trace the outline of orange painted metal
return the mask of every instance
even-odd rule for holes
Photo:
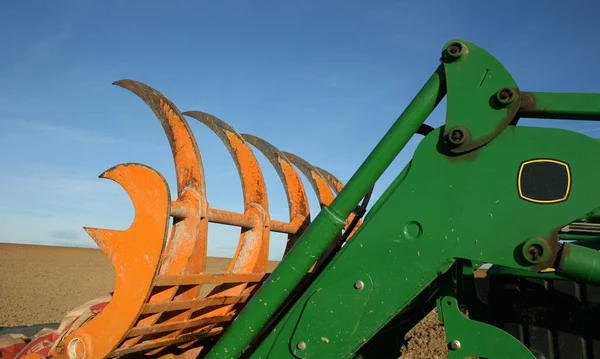
[[[291,248],[296,242],[301,234],[310,223],[310,212],[308,200],[301,178],[294,168],[293,164],[288,160],[280,150],[265,140],[258,137],[243,133],[242,137],[265,155],[265,156],[273,166],[278,174],[283,184],[288,203],[289,213],[290,218],[289,223],[295,230],[289,233],[284,255],[288,253]]]
[[[205,270],[206,261],[208,225],[207,213],[208,205],[206,198],[205,180],[200,153],[192,132],[186,120],[174,104],[159,92],[144,84],[131,80],[115,81],[116,85],[126,88],[138,96],[150,107],[161,123],[169,141],[175,164],[177,183],[178,202],[185,208],[190,208],[185,219],[174,222],[171,231],[171,235],[158,274],[165,275],[190,274],[200,273]],[[149,299],[150,304],[178,299],[182,300],[191,299],[199,295],[200,287],[182,288],[176,285],[167,289],[157,287],[153,290]],[[161,320],[161,312],[140,319],[139,326],[152,326]],[[131,348],[145,338],[140,335],[130,337],[122,344],[122,348]],[[187,320],[189,313],[178,313],[167,320],[176,321]],[[149,337],[153,339],[160,339],[158,335]]]
[[[189,111],[184,113],[187,116],[197,119],[213,131],[223,142],[231,154],[238,171],[241,180],[244,200],[244,215],[255,220],[255,226],[247,230],[242,230],[239,244],[228,272],[241,273],[251,273],[257,271],[267,271],[270,230],[270,222],[266,189],[263,175],[257,160],[252,151],[243,138],[231,127],[223,121],[210,114],[198,111]],[[258,247],[258,251],[253,250]]]
[[[85,229],[112,262],[116,276],[114,293],[110,302],[101,313],[92,320],[68,335],[50,355],[54,358],[68,358],[79,353],[86,358],[102,358],[108,355],[125,337],[135,323],[151,293],[153,280],[159,267],[169,223],[170,192],[164,178],[157,172],[147,167],[133,164],[116,166],[102,174],[100,178],[108,178],[117,182],[126,190],[134,205],[135,217],[131,226],[124,231],[90,228]]]
[[[169,187],[161,174],[146,166],[135,164],[119,165],[105,172],[101,177],[113,179],[128,192],[136,212],[134,222],[126,231],[86,228],[88,233],[111,260],[117,276],[114,295],[103,312],[68,335],[49,355],[55,359],[83,359],[110,358],[133,354],[149,355],[162,358],[186,357],[202,357],[213,338],[223,332],[268,276],[267,269],[271,231],[288,233],[286,254],[310,223],[311,217],[307,195],[297,168],[303,173],[315,191],[321,207],[329,205],[343,187],[342,183],[329,173],[308,163],[300,157],[281,151],[265,140],[248,134],[241,135],[225,122],[212,115],[198,111],[180,112],[172,102],[153,88],[134,80],[122,80],[114,83],[136,94],[151,109],[163,127],[173,155],[177,182],[177,198],[171,201]],[[210,208],[207,199],[203,166],[198,144],[184,115],[200,121],[220,138],[231,154],[238,171],[243,188],[244,212],[238,213]],[[208,222],[238,226],[241,230],[237,248],[230,265],[223,273],[206,273]],[[286,193],[289,210],[289,221],[278,221],[270,219],[266,186],[260,165],[250,145],[265,155],[280,177]],[[334,243],[329,250],[333,252],[340,243]],[[321,257],[315,266],[325,262]]]

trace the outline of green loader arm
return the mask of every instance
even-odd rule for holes
[[[580,133],[559,129],[516,126],[520,118],[600,120],[600,94],[541,93],[521,91],[507,70],[491,55],[474,44],[461,40],[452,40],[443,47],[441,64],[332,203],[321,211],[302,237],[211,350],[206,358],[396,358],[386,346],[394,337],[402,336],[435,305],[445,326],[450,358],[478,357],[493,358],[536,358],[526,346],[503,330],[468,317],[461,308],[465,305],[475,312],[478,302],[469,296],[474,263],[486,263],[534,273],[551,267],[562,277],[596,285],[600,282],[600,253],[586,246],[558,241],[562,229],[577,220],[592,215],[600,202],[600,193],[594,190],[600,181],[600,166],[589,166],[600,156],[600,142]],[[360,228],[324,269],[294,299],[289,297],[344,224],[347,217],[424,122],[444,96],[447,96],[446,124],[426,134],[410,162],[374,205]]]

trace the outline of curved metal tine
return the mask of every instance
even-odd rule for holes
[[[320,207],[327,206],[332,202],[335,197],[327,181],[317,169],[305,160],[298,156],[288,152],[282,152],[304,175],[306,177],[316,193],[319,199]]]
[[[252,229],[242,229],[241,237],[233,261],[227,272],[238,273],[266,272],[268,262],[269,240],[270,233],[268,215],[268,201],[265,182],[260,166],[250,147],[246,143],[242,136],[224,121],[210,114],[199,111],[188,111],[183,114],[199,121],[209,128],[223,141],[231,155],[238,170],[242,185],[244,200],[244,213],[258,219],[262,216],[265,222],[263,226],[256,226]],[[259,250],[255,251],[257,246]],[[239,254],[244,251],[243,255]],[[266,230],[262,230],[266,226]]]
[[[177,178],[178,198],[177,202],[187,208],[185,219],[173,221],[171,235],[162,259],[159,274],[172,275],[203,273],[206,265],[208,222],[208,204],[206,200],[206,187],[202,162],[199,150],[192,132],[186,120],[174,104],[161,93],[147,85],[133,80],[125,79],[112,84],[128,89],[144,101],[152,110],[160,122],[166,134],[173,155]],[[149,302],[170,301],[177,295],[178,287],[172,287],[165,290],[153,292]],[[200,288],[196,288],[184,292],[177,297],[183,299],[192,299],[199,294]],[[140,320],[140,325],[151,325],[159,319],[159,314],[154,314]],[[129,338],[125,343],[125,347],[134,346],[142,337]]]
[[[328,172],[318,167],[313,166],[303,159],[298,156],[285,152],[283,153],[289,157],[294,164],[304,173],[320,198],[321,198],[322,194],[326,201],[322,202],[321,206],[330,204],[335,197],[331,190],[336,191],[336,194],[343,189],[343,184],[334,176]],[[352,213],[347,220],[345,227],[345,230],[349,226],[356,214]],[[358,226],[363,222],[359,221]]]
[[[81,327],[68,334],[61,342],[68,343],[75,339],[80,340],[85,352],[93,353],[96,358],[105,357],[118,346],[123,337],[135,322],[149,295],[157,268],[161,259],[169,225],[170,190],[163,176],[152,168],[142,165],[129,163],[116,166],[103,173],[100,177],[110,179],[118,183],[127,193],[133,205],[135,217],[130,227],[124,231],[93,228],[84,228],[111,261],[116,275],[114,293],[101,315],[95,317]],[[55,358],[69,359],[68,351],[53,350],[50,354]]]
[[[176,172],[179,202],[186,203],[194,210],[189,211],[182,225],[175,224],[169,242],[164,263],[161,269],[161,274],[178,274],[187,269],[191,272],[203,271],[205,267],[208,222],[206,218],[207,209],[205,180],[202,162],[199,150],[193,134],[186,120],[176,106],[161,93],[147,85],[133,80],[121,80],[113,83],[116,85],[128,89],[142,99],[153,111],[163,127],[172,151]],[[186,237],[193,239],[194,247],[181,248],[181,243],[175,243],[175,234],[181,233]],[[199,210],[194,207],[195,202],[200,202],[198,206],[203,219],[193,215]],[[194,262],[188,269],[188,260],[194,251]]]
[[[344,186],[343,183],[332,174],[329,172],[320,167],[315,167],[328,181],[330,185],[330,186],[334,191],[337,196]]]
[[[113,84],[129,90],[142,99],[153,111],[163,127],[169,142],[175,160],[178,188],[178,195],[182,195],[183,190],[188,187],[196,189],[202,197],[206,195],[206,189],[201,156],[192,132],[186,120],[176,106],[168,99],[164,95],[147,85],[137,81],[127,79],[113,82]]]
[[[283,184],[288,203],[290,224],[297,226],[298,230],[294,233],[288,235],[288,239],[284,255],[289,251],[310,223],[310,209],[306,192],[304,186],[300,177],[293,165],[283,154],[280,150],[270,143],[263,139],[249,134],[240,135],[249,143],[259,150],[269,161],[275,169]]]
[[[254,218],[255,224],[253,229],[241,228],[240,240],[232,261],[226,272],[239,274],[248,273],[266,272],[268,263],[270,228],[270,221],[268,211],[268,202],[265,183],[262,171],[254,154],[243,138],[229,125],[222,120],[212,115],[199,111],[187,111],[182,113],[199,121],[205,125],[215,133],[227,147],[238,170],[242,186],[244,201],[244,215]],[[236,284],[217,285],[209,295],[214,297],[221,296],[231,296],[240,295],[247,287],[247,283],[241,282]],[[203,313],[200,317],[219,316],[226,315],[233,309],[234,304],[220,307],[207,313]]]
[[[335,197],[327,181],[321,173],[313,166],[305,160],[298,156],[287,152],[282,152],[306,177],[318,196],[321,208],[325,206],[329,206]],[[312,269],[314,271],[318,270],[323,264],[327,262],[330,256],[338,246],[342,234],[341,231],[330,244],[324,253],[316,262]]]

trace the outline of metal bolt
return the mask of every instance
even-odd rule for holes
[[[528,247],[527,252],[529,256],[529,260],[533,262],[536,262],[542,257],[543,253],[543,249],[541,245],[537,244],[532,244]]]
[[[359,280],[355,282],[354,287],[354,288],[358,290],[362,290],[364,287],[364,282],[360,280]]]
[[[454,351],[458,351],[461,347],[461,345],[460,341],[456,340],[451,340],[449,344],[449,346],[450,350]]]
[[[455,129],[451,131],[450,134],[449,138],[452,143],[458,145],[464,142],[465,138],[465,136],[464,132],[460,129]]]
[[[463,49],[463,45],[462,44],[458,42],[453,42],[455,43],[450,44],[447,50],[448,54],[452,57],[454,58],[458,58],[462,56]]]
[[[301,351],[305,350],[307,346],[305,342],[303,341],[302,341],[297,344],[297,349],[301,350]]]
[[[497,100],[502,104],[505,105],[511,104],[514,99],[515,95],[512,89],[508,88],[503,88],[498,91],[496,95]]]

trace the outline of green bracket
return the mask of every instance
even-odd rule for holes
[[[519,341],[508,333],[491,325],[469,319],[459,309],[458,304],[455,298],[451,296],[444,296],[438,299],[437,306],[440,319],[444,322],[448,347],[449,359],[461,359],[469,357],[481,357],[490,359],[503,358],[536,359],[534,355]]]
[[[452,40],[444,46],[442,55],[447,83],[447,109],[444,136],[450,151],[456,153],[463,153],[477,148],[489,142],[507,127],[513,119],[519,108],[520,101],[519,90],[515,81],[502,64],[486,51],[472,43],[462,40]]]
[[[295,357],[305,359],[325,354],[330,347],[334,347],[345,341],[349,340],[355,332],[360,322],[367,313],[364,312],[373,288],[373,282],[370,276],[364,272],[352,272],[348,271],[337,279],[333,285],[324,290],[320,288],[315,291],[302,309],[302,314],[291,339],[289,343],[290,351]],[[331,291],[338,292],[339,296],[331,296]],[[332,322],[337,322],[338,326],[328,326]]]

